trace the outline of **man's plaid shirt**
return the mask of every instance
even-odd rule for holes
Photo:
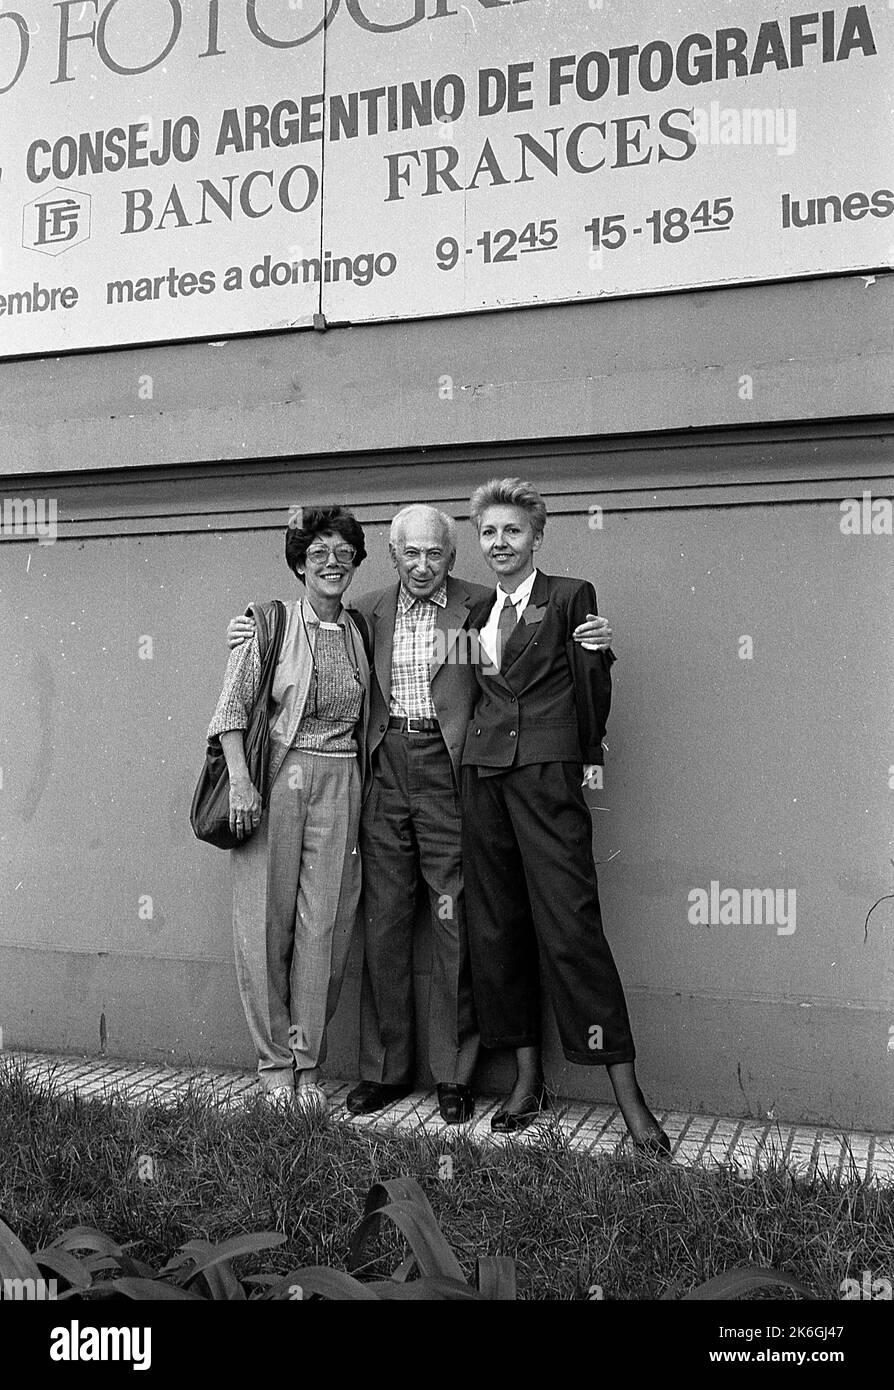
[[[429,599],[416,598],[401,585],[398,597],[392,654],[390,713],[391,717],[436,718],[437,714],[431,697],[429,668],[435,649],[436,621],[436,607],[447,607],[446,580]]]

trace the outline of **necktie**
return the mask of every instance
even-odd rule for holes
[[[515,607],[511,596],[507,595],[499,616],[497,636],[497,665],[500,670],[503,666],[505,653],[509,638],[517,625],[518,619]]]

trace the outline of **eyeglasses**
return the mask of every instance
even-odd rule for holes
[[[306,553],[306,558],[315,565],[324,565],[328,560],[330,555],[334,555],[337,561],[342,564],[348,565],[352,563],[357,553],[355,547],[346,544],[342,544],[331,547],[324,544],[311,546]]]

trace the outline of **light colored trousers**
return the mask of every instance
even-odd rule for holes
[[[248,1026],[258,1057],[259,1080],[266,1089],[294,1085],[294,1069],[314,1068],[326,1059],[326,1029],[337,1005],[346,966],[361,886],[361,860],[357,841],[362,787],[357,760],[324,757],[291,749],[277,775],[258,828],[245,844],[232,851],[234,943],[237,979]]]

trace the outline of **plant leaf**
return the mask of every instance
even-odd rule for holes
[[[200,1273],[213,1266],[243,1254],[247,1254],[280,1246],[286,1242],[286,1234],[275,1232],[263,1232],[259,1233],[244,1233],[208,1247],[200,1252],[200,1248],[205,1246],[206,1242],[191,1242],[193,1253],[199,1257],[193,1268],[186,1275],[185,1282],[189,1282]],[[180,1247],[184,1253],[190,1253],[189,1246]]]
[[[124,1295],[129,1298],[141,1301],[165,1301],[176,1300],[205,1301],[197,1294],[161,1280],[127,1277],[116,1280],[102,1281],[93,1285],[90,1292],[105,1292]]]
[[[478,1259],[476,1263],[476,1286],[482,1298],[493,1301],[517,1301],[517,1286],[515,1260],[510,1257],[494,1256],[485,1256]]]
[[[393,1272],[391,1276],[392,1281],[400,1283],[405,1283],[416,1268],[416,1261],[414,1256],[410,1254],[403,1259]]]
[[[0,1219],[0,1277],[5,1278],[38,1280],[42,1278],[39,1267],[25,1246],[5,1223]]]
[[[364,1241],[377,1235],[381,1226],[381,1220],[372,1220],[389,1202],[402,1201],[415,1202],[422,1208],[434,1215],[426,1194],[417,1180],[407,1175],[375,1183],[369,1190],[365,1200],[362,1220],[370,1218]],[[354,1247],[357,1240],[356,1232],[348,1259],[349,1269],[363,1263],[363,1249],[358,1246],[356,1263],[353,1259]]]
[[[685,1294],[682,1301],[734,1299],[755,1288],[773,1286],[790,1288],[806,1299],[816,1300],[818,1295],[800,1281],[780,1271],[749,1265],[745,1265],[723,1272]]]
[[[329,1300],[378,1301],[378,1295],[371,1291],[371,1287],[343,1272],[323,1267],[308,1267],[294,1270],[261,1296],[262,1300],[293,1301],[290,1291],[293,1286],[300,1286],[304,1295],[318,1294]]]
[[[387,1217],[396,1224],[407,1241],[423,1276],[442,1276],[463,1281],[463,1273],[454,1253],[437,1223],[433,1212],[421,1189],[404,1199],[390,1201],[385,1206],[381,1204],[390,1184],[376,1184],[368,1194],[365,1214],[358,1227],[351,1244],[348,1263],[350,1269],[355,1269],[363,1263],[367,1243],[378,1231],[382,1218]],[[404,1179],[399,1181],[418,1187],[413,1179]]]
[[[219,1301],[246,1301],[246,1293],[233,1271],[230,1262],[225,1260],[203,1269],[201,1276],[208,1288],[211,1300]]]
[[[47,1269],[67,1280],[70,1285],[77,1289],[88,1288],[92,1281],[92,1274],[82,1261],[67,1251],[51,1248],[44,1248],[33,1253],[35,1261],[42,1269]]]
[[[84,1250],[107,1255],[119,1255],[124,1248],[96,1229],[88,1226],[82,1225],[70,1228],[50,1243],[49,1249]]]
[[[392,1280],[372,1282],[364,1287],[374,1289],[378,1298],[391,1301],[422,1300],[445,1301],[481,1301],[482,1295],[463,1280],[457,1280],[444,1277],[424,1277],[402,1284],[396,1284]]]

